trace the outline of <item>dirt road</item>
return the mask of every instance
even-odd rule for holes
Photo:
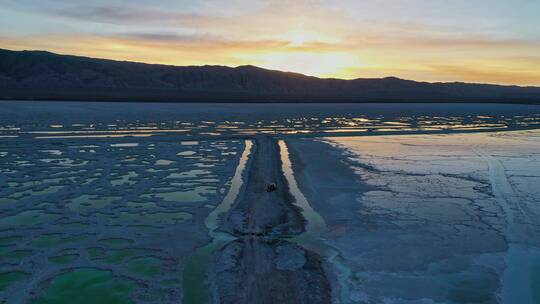
[[[294,199],[289,190],[282,168],[278,142],[270,137],[260,137],[255,140],[254,153],[245,177],[245,187],[231,210],[222,220],[220,228],[236,236],[238,239],[228,244],[216,253],[210,275],[213,303],[265,303],[331,303],[330,285],[322,265],[320,256],[286,240],[286,236],[297,235],[305,231],[305,221],[299,208],[294,205]],[[275,183],[277,187],[276,191],[266,192],[266,186],[271,183]]]

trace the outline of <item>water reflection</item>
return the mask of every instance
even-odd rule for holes
[[[164,135],[199,136],[211,137],[263,134],[298,134],[382,132],[417,131],[449,131],[493,129],[506,130],[520,128],[533,128],[540,127],[540,110],[531,106],[512,105],[506,112],[497,109],[506,105],[452,105],[460,115],[456,115],[443,106],[437,108],[432,105],[419,105],[408,108],[402,105],[403,111],[387,109],[369,112],[369,105],[336,106],[336,109],[331,109],[311,115],[305,115],[309,108],[296,107],[286,111],[274,107],[267,115],[263,115],[255,105],[246,105],[246,109],[253,108],[254,114],[240,116],[233,120],[228,118],[235,112],[212,113],[215,119],[211,120],[200,119],[207,106],[190,104],[188,110],[194,113],[192,117],[173,111],[178,116],[153,115],[151,109],[145,120],[131,119],[116,119],[109,121],[103,116],[96,116],[93,122],[84,121],[69,123],[41,123],[37,120],[30,124],[27,120],[13,121],[6,119],[4,123],[0,119],[0,137],[6,138],[17,137],[33,137],[43,139],[84,138],[145,137]],[[423,114],[424,107],[432,110],[429,115]],[[134,105],[135,109],[139,106],[144,109],[144,105]],[[177,116],[184,118],[179,121]],[[472,107],[469,112],[466,107]],[[458,110],[461,106],[465,110]]]

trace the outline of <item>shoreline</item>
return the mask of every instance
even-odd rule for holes
[[[72,140],[78,140],[83,141],[87,140],[100,141],[108,141],[113,140],[116,142],[144,142],[150,140],[158,140],[162,142],[188,141],[193,140],[199,141],[224,140],[250,140],[262,135],[270,136],[270,134],[260,133],[252,133],[254,134],[238,135],[184,135],[158,134],[146,136],[134,136],[128,135],[116,136],[112,135],[108,136],[104,135],[66,136],[50,136],[42,137],[20,136],[16,135],[3,138],[13,142],[19,141],[36,140],[49,140],[62,142]],[[357,137],[390,136],[433,135],[467,134],[482,133],[494,133],[517,132],[532,131],[539,130],[540,126],[536,127],[508,128],[488,128],[476,130],[426,130],[404,131],[357,132],[319,132],[295,134],[285,134],[281,133],[273,134],[275,139],[291,139],[314,138],[337,137]]]
[[[518,100],[514,101],[502,100],[453,100],[455,99],[433,101],[433,100],[379,100],[349,100],[331,99],[319,101],[307,98],[307,101],[275,99],[263,100],[258,100],[251,98],[245,98],[245,100],[234,98],[224,100],[187,98],[185,99],[166,100],[146,98],[141,99],[127,98],[123,99],[107,98],[100,99],[92,98],[85,99],[69,98],[40,98],[36,99],[30,98],[7,98],[0,97],[0,102],[32,102],[43,103],[47,102],[58,103],[93,103],[97,104],[108,103],[114,103],[127,104],[131,103],[140,104],[193,104],[197,105],[206,104],[223,104],[246,105],[252,104],[257,105],[265,104],[294,105],[321,105],[325,104],[338,105],[358,105],[381,104],[390,105],[394,104],[399,105],[410,105],[414,104],[431,105],[472,105],[476,104],[483,105],[521,105],[540,106],[540,100],[536,101],[524,101]]]
[[[46,98],[22,98],[0,97],[0,102],[36,102],[81,103],[137,103],[160,104],[237,104],[241,105],[250,104],[287,104],[298,105],[321,104],[418,104],[449,104],[453,105],[466,104],[496,104],[519,105],[540,105],[540,100],[536,101],[524,100],[517,99],[513,101],[508,99],[502,100],[487,99],[485,100],[458,100],[454,99],[426,100],[409,99],[401,100],[395,99],[391,100],[377,99],[362,100],[333,98],[317,100],[316,98],[309,98],[287,99],[280,98],[264,99],[258,100],[254,98],[250,97],[239,98],[233,97],[229,99],[205,98],[198,99],[189,97],[185,98],[156,99],[150,98],[127,97],[123,98],[106,97],[102,98],[60,98],[56,97]]]

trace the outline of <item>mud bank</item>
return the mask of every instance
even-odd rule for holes
[[[296,206],[294,198],[290,192],[286,179],[283,173],[278,142],[268,136],[255,139],[250,165],[246,173],[247,184],[228,214],[223,217],[219,228],[235,236],[236,240],[229,243],[216,252],[209,274],[213,303],[331,303],[331,289],[320,255],[285,239],[305,232],[306,221],[302,215],[302,210]],[[278,186],[275,192],[266,192],[266,185],[270,183],[274,183]]]

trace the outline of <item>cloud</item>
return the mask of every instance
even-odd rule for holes
[[[496,84],[505,83],[531,84],[540,85],[538,81],[540,78],[540,71],[537,69],[525,69],[513,68],[503,69],[495,67],[490,68],[485,66],[477,67],[453,65],[432,65],[434,75],[438,75],[444,77],[443,75],[450,79],[468,82],[477,82],[492,83]]]
[[[268,39],[252,40],[234,40],[208,34],[204,35],[183,35],[171,33],[152,33],[142,32],[143,33],[130,32],[126,33],[117,33],[100,36],[94,39],[105,40],[134,47],[146,47],[158,50],[171,49],[196,52],[219,54],[230,54],[248,52],[271,52],[279,50],[290,50],[288,41]]]
[[[434,26],[430,24],[423,24],[421,20],[379,20],[375,22],[368,18],[353,19],[344,8],[334,7],[319,1],[302,0],[291,2],[279,0],[272,0],[256,9],[246,12],[239,9],[236,15],[222,15],[215,5],[213,10],[205,12],[186,11],[174,8],[166,9],[159,6],[105,4],[101,3],[38,6],[40,13],[70,19],[74,22],[90,22],[133,27],[136,32],[143,28],[151,27],[156,32],[147,34],[149,39],[159,38],[176,40],[175,33],[179,32],[196,35],[217,36],[232,40],[283,40],[282,34],[290,31],[322,33],[324,37],[332,37],[332,39],[319,38],[296,47],[315,50],[316,45],[322,49],[350,48],[359,50],[372,47],[404,47],[412,49],[430,48],[435,49],[448,48],[459,49],[491,47],[504,48],[540,48],[540,40],[511,37],[496,37],[487,33],[479,33],[472,29],[466,31]],[[107,32],[116,30],[99,28],[97,31]]]
[[[421,48],[428,48],[433,49],[437,48],[452,49],[464,49],[485,50],[484,48],[513,49],[518,48],[540,48],[540,41],[517,39],[500,39],[476,35],[435,35],[431,36],[425,35],[423,36],[415,36],[404,39],[394,40],[394,43],[398,44],[407,45],[410,47]]]
[[[194,24],[203,17],[199,15],[151,8],[119,7],[121,6],[82,6],[79,5],[49,10],[48,13],[61,17],[73,19],[81,21],[87,21],[114,24],[128,24],[135,25],[146,24],[167,26],[184,24]]]
[[[10,18],[16,21],[0,21],[0,45],[7,48],[47,49],[52,51],[116,59],[171,64],[218,64],[229,65],[270,63],[280,67],[298,68],[297,72],[321,71],[323,62],[329,72],[338,64],[342,71],[335,77],[380,76],[391,75],[422,80],[458,80],[540,84],[538,59],[533,58],[540,50],[540,37],[527,35],[510,27],[501,30],[501,22],[509,23],[505,18],[494,18],[479,11],[478,20],[446,15],[441,9],[449,5],[444,1],[428,4],[424,1],[332,1],[300,0],[296,1],[274,0],[251,1],[235,0],[225,3],[221,1],[188,1],[164,0],[158,3],[148,0],[98,0],[94,1],[6,0],[7,4],[0,8],[0,19],[3,12],[23,12],[22,18]],[[29,12],[34,13],[31,25],[23,26],[16,20],[27,20]],[[444,20],[419,14],[426,11],[435,13]],[[16,32],[24,27],[24,35]],[[385,4],[381,10],[379,4]]]

